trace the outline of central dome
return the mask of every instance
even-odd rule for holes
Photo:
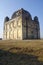
[[[15,18],[16,17],[21,15],[22,14],[28,13],[28,17],[32,19],[31,14],[27,11],[22,8],[21,9],[17,11],[12,14],[11,19]]]

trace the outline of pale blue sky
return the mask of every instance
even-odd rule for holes
[[[9,16],[10,19],[14,11],[19,10],[17,9],[23,8],[31,13],[33,19],[34,16],[38,16],[39,17],[40,27],[40,34],[42,39],[43,37],[43,0],[0,0],[0,37],[3,37],[3,28],[4,18],[7,16]]]

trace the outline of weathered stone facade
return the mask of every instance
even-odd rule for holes
[[[4,33],[3,31],[4,35],[3,33],[3,39],[13,39],[17,40],[21,39],[19,40],[28,39],[39,39],[40,37],[40,30],[38,18],[36,15],[34,18],[34,20],[32,20],[31,14],[27,11],[22,8],[21,9],[13,13],[13,14],[10,20],[8,17],[5,17],[4,24]]]

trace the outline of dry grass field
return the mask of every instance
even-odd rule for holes
[[[0,40],[0,65],[43,65],[43,40],[21,40],[23,41],[19,40],[21,41],[17,40],[19,41],[15,40],[17,41],[13,40]]]

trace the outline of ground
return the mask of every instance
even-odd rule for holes
[[[43,40],[19,40],[21,41],[17,40],[19,41],[15,40],[17,41],[13,40],[0,40],[0,65],[43,65]]]

